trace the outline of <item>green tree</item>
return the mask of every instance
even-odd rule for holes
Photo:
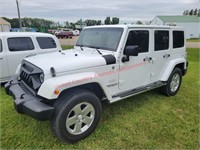
[[[183,15],[189,15],[189,10],[185,10],[183,13]]]
[[[76,24],[72,22],[70,22],[70,28],[74,30],[75,30],[75,26]]]
[[[136,24],[139,25],[143,25],[143,22],[139,21],[137,21]]]
[[[97,25],[101,25],[101,23],[102,25],[101,20],[97,20]]]
[[[37,18],[31,18],[23,17],[25,18],[21,18],[22,26],[25,27],[30,27],[38,29],[38,31],[42,32],[46,32],[49,29],[53,27],[56,28],[60,27],[59,22],[57,22],[57,23],[50,20],[43,19]],[[19,23],[18,18],[14,18],[10,19],[5,17],[2,17],[6,20],[11,23],[11,27],[14,28],[19,28]]]
[[[188,15],[192,16],[192,15],[196,16],[200,16],[199,13],[200,13],[200,9],[195,8],[197,9],[185,10],[183,13],[183,15]]]
[[[10,23],[12,28],[19,28],[19,22],[18,18],[8,19],[10,18],[2,17],[4,19]]]
[[[101,25],[101,20],[93,20],[87,19],[89,20],[85,20],[85,22],[84,22],[86,26],[90,26]]]
[[[70,25],[68,21],[65,22],[65,26],[67,29]]]
[[[119,18],[115,17],[113,17],[112,20],[111,24],[119,24]]]
[[[197,15],[198,13],[197,7],[194,11],[194,14],[192,15]]]
[[[92,26],[97,25],[97,21],[96,20],[92,20],[88,19],[87,21],[86,19],[84,23],[87,25],[85,26]]]
[[[189,15],[193,15],[194,14],[194,10],[192,8],[189,13]]]
[[[200,16],[200,10],[199,8],[197,15],[199,18]]]
[[[111,20],[110,17],[106,17],[105,21],[104,22],[105,25],[107,25],[111,24]]]

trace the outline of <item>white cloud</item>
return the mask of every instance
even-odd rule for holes
[[[163,0],[123,0],[125,1],[119,0],[74,0],[70,1],[62,0],[20,0],[20,9],[22,17],[31,17],[46,18],[58,21],[76,21],[81,18],[83,19],[99,19],[104,20],[106,16],[114,16],[119,17],[122,22],[132,22],[136,20],[149,20],[153,19],[157,15],[181,15],[184,10],[198,8],[197,6],[200,4],[198,0],[167,0],[169,1]],[[0,8],[0,16],[11,17],[17,17],[16,0],[0,0],[1,5]]]

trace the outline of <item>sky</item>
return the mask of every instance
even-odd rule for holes
[[[200,0],[19,0],[20,11],[21,17],[29,17],[49,19],[53,21],[66,22],[64,21],[75,22],[80,19],[84,20],[89,19],[101,20],[104,21],[107,16],[120,18],[120,23],[133,23],[139,20],[144,22],[153,20],[155,16],[160,15],[182,15],[184,10],[191,9],[200,8]],[[17,12],[16,0],[0,0],[0,17],[16,18],[18,17]]]

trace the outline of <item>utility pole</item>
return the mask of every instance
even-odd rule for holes
[[[19,28],[22,29],[21,20],[20,13],[18,0],[16,0],[17,8],[19,21]]]

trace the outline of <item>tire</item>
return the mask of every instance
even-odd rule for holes
[[[86,90],[80,89],[78,90],[68,92],[71,94],[65,93],[68,95],[63,95],[54,103],[55,111],[53,117],[51,121],[51,127],[54,134],[60,139],[66,142],[73,143],[78,141],[86,137],[92,133],[96,128],[100,120],[102,109],[101,103],[97,96],[95,95],[91,92]]]
[[[181,69],[177,68],[175,68],[172,72],[168,80],[166,85],[161,88],[161,92],[165,95],[168,96],[172,96],[176,95],[179,90],[179,89],[181,85],[182,79],[182,73]]]

